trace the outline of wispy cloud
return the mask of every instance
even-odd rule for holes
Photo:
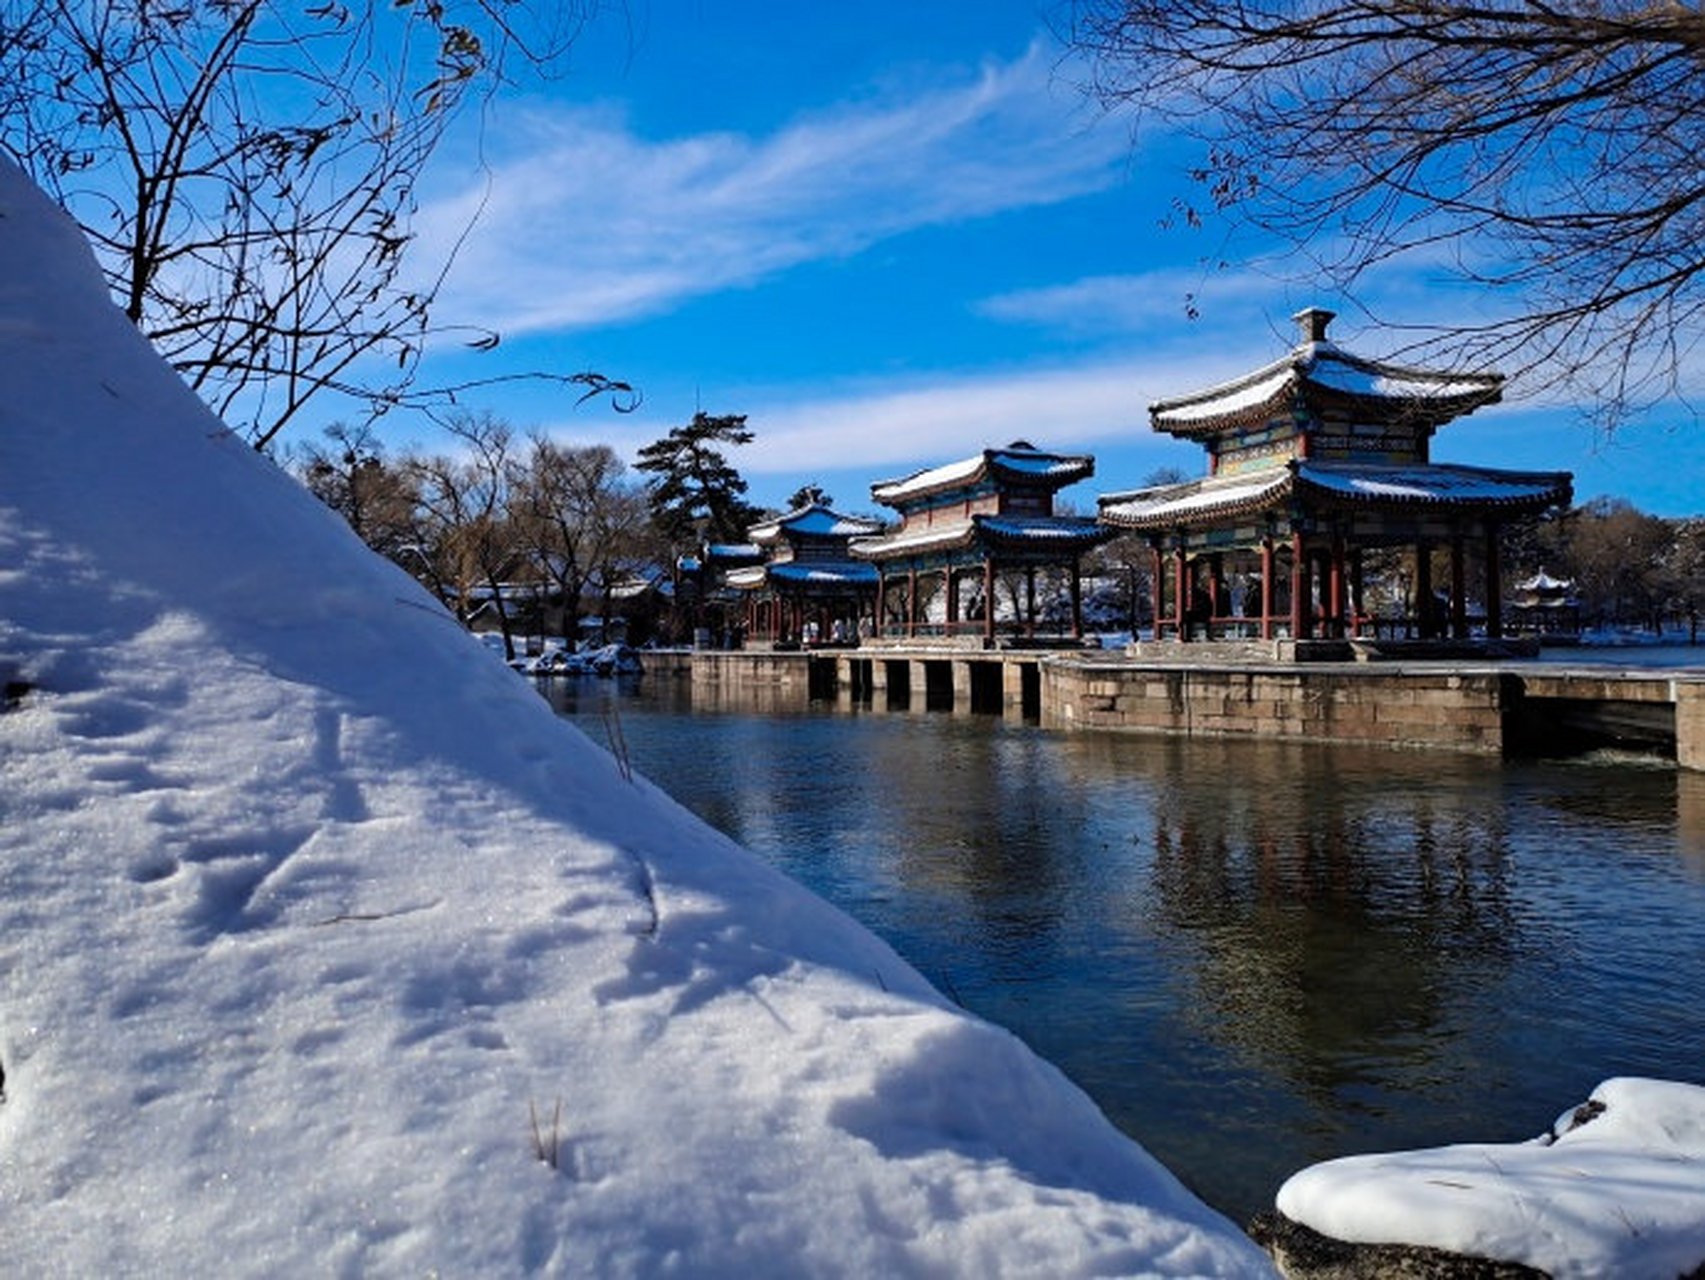
[[[738,459],[741,469],[756,475],[801,475],[861,468],[874,480],[1023,439],[1043,448],[1090,449],[1103,444],[1162,446],[1148,425],[1147,404],[1154,398],[1218,381],[1234,371],[1235,358],[1207,352],[1194,359],[1126,359],[938,378],[898,389],[879,387],[830,396],[753,403],[750,423],[759,438]]]
[[[1439,251],[1403,255],[1363,274],[1348,298],[1299,253],[1280,248],[1209,268],[1167,268],[1143,273],[1092,276],[1044,287],[995,294],[971,304],[976,315],[1074,340],[1122,340],[1185,351],[1203,345],[1276,353],[1293,339],[1292,314],[1303,307],[1324,306],[1339,313],[1332,335],[1370,357],[1418,358],[1424,363],[1449,362],[1452,335],[1468,325],[1483,325],[1508,315],[1515,300],[1454,283],[1450,261]]]
[[[851,254],[898,233],[1071,198],[1118,182],[1129,136],[1084,113],[1072,91],[1054,84],[1050,57],[1038,46],[1015,62],[988,65],[972,79],[903,100],[826,109],[761,138],[722,132],[653,141],[638,136],[610,109],[536,107],[505,127],[488,175],[426,207],[416,223],[428,258],[454,241],[480,210],[449,283],[444,312],[510,332],[583,328],[657,313],[686,298],[745,285],[807,261]]]
[[[801,474],[853,467],[900,472],[1024,437],[1039,446],[1077,449],[1163,447],[1148,425],[1148,404],[1237,377],[1282,354],[1296,339],[1291,314],[1306,305],[1337,306],[1337,299],[1278,283],[1261,268],[1220,272],[1200,294],[1203,318],[1190,321],[1173,302],[1190,273],[1173,271],[1089,278],[1051,289],[1009,294],[986,304],[991,314],[1004,310],[1009,317],[1056,326],[1076,326],[1078,310],[1100,310],[1109,332],[1116,312],[1132,338],[1110,357],[1102,343],[1094,354],[1028,365],[910,380],[902,386],[876,382],[834,395],[754,396],[746,404],[759,439],[739,463],[755,474]],[[1369,357],[1386,357],[1404,338],[1381,327],[1359,308],[1346,303],[1333,335]]]
[[[1184,326],[1197,313],[1242,316],[1269,308],[1285,291],[1285,282],[1256,264],[1242,264],[1235,270],[1177,269],[1125,275],[1100,275],[1056,285],[993,295],[974,304],[975,313],[999,321],[1034,326],[1073,337],[1094,337],[1131,334],[1151,335]]]

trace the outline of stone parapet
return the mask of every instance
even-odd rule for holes
[[[791,685],[809,686],[811,657],[805,652],[769,652],[753,650],[735,651],[698,651],[691,655],[692,680],[696,683],[760,686]]]
[[[1049,727],[1189,735],[1277,737],[1427,747],[1496,754],[1503,750],[1504,677],[1495,671],[1384,671],[1364,666],[1166,666],[1053,661],[1043,665],[1043,723]]]

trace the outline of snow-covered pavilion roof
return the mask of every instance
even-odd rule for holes
[[[1571,477],[1566,472],[1525,472],[1440,464],[1391,465],[1326,460],[1289,462],[1286,466],[1106,495],[1099,500],[1101,520],[1118,528],[1163,528],[1217,521],[1270,508],[1294,497],[1379,506],[1446,506],[1455,508],[1535,510],[1569,501],[1572,491]]]
[[[767,566],[771,581],[785,584],[818,585],[875,586],[879,577],[874,566],[866,563],[846,561],[793,561]]]
[[[866,536],[882,532],[882,522],[837,513],[824,503],[811,503],[778,517],[751,526],[748,531],[749,541],[760,546],[774,545],[785,533],[791,532],[819,538],[846,538]]]
[[[753,542],[745,543],[709,543],[704,546],[702,559],[705,564],[710,566],[744,564],[760,561],[764,558],[764,550]]]
[[[1043,484],[1053,491],[1094,474],[1094,461],[1091,455],[1064,455],[1039,450],[1025,441],[1018,441],[1004,448],[987,449],[966,459],[919,471],[902,478],[874,483],[871,488],[873,499],[885,505],[901,506],[933,494],[965,488],[989,478]]]
[[[1548,574],[1543,567],[1533,576],[1516,584],[1516,590],[1530,592],[1562,592],[1570,590],[1574,585],[1573,579],[1558,579]]]
[[[776,562],[737,569],[727,574],[725,580],[728,586],[748,590],[756,590],[768,584],[797,587],[821,587],[874,588],[878,582],[877,569],[869,563],[838,560]]]
[[[886,560],[908,555],[967,547],[980,541],[1007,548],[1023,546],[1073,551],[1086,549],[1107,538],[1107,530],[1094,520],[1074,517],[1017,517],[1001,515],[977,514],[966,520],[900,532],[879,538],[862,539],[852,544],[852,554],[868,560]]]
[[[1373,420],[1399,420],[1433,427],[1500,399],[1504,377],[1496,373],[1428,370],[1354,356],[1324,336],[1331,313],[1312,307],[1294,317],[1304,326],[1303,339],[1285,356],[1235,380],[1149,405],[1153,428],[1183,438],[1204,438],[1236,427],[1256,424],[1291,411],[1297,403],[1351,405]]]

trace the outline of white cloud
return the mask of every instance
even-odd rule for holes
[[[1063,284],[994,295],[975,304],[974,311],[990,319],[1036,326],[1074,336],[1095,336],[1107,334],[1144,334],[1189,324],[1189,308],[1216,315],[1216,329],[1227,312],[1238,315],[1269,308],[1286,291],[1284,282],[1258,267],[1244,263],[1235,270],[1219,271],[1174,269],[1136,274],[1091,276]]]
[[[426,261],[452,244],[484,204],[447,287],[445,313],[512,333],[594,326],[656,313],[685,298],[745,285],[807,261],[850,254],[908,230],[1068,199],[1118,182],[1130,139],[1116,127],[1093,128],[1070,90],[1054,86],[1048,57],[1038,45],[1017,62],[987,65],[975,79],[904,101],[843,107],[813,114],[762,138],[721,132],[657,141],[640,138],[609,110],[556,106],[537,107],[506,128],[488,177],[423,209],[417,222]]]
[[[1137,276],[1095,277],[1056,289],[1011,295],[1014,315],[1055,315],[1068,324],[1072,307],[1126,307],[1130,316],[1145,311],[1128,354],[914,380],[902,386],[869,383],[838,395],[753,395],[744,402],[758,439],[739,459],[740,468],[753,474],[804,474],[863,467],[873,478],[946,461],[1023,437],[1040,447],[1094,451],[1098,447],[1156,446],[1148,421],[1149,403],[1224,382],[1278,357],[1296,340],[1291,313],[1309,304],[1334,305],[1333,297],[1286,291],[1261,271],[1225,272],[1204,297],[1204,317],[1192,322],[1169,310],[1170,291],[1187,274],[1167,271]],[[1390,354],[1394,335],[1347,305],[1333,332],[1353,350],[1377,358]]]
[[[837,396],[754,403],[749,417],[759,439],[738,457],[738,466],[753,475],[795,475],[862,468],[874,480],[1024,439],[1041,448],[1092,451],[1097,444],[1154,442],[1146,408],[1151,400],[1218,381],[1250,365],[1250,351],[1239,354],[1204,353],[1192,358],[1137,358],[942,378],[897,389],[873,388]]]

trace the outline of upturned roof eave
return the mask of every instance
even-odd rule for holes
[[[1302,345],[1247,375],[1194,392],[1152,402],[1148,409],[1153,430],[1179,438],[1197,439],[1270,420],[1302,400],[1334,403],[1436,426],[1502,399],[1503,375],[1494,372],[1448,373],[1362,358],[1324,341]],[[1461,392],[1412,393],[1362,391],[1334,384],[1323,372],[1335,364],[1372,379],[1420,387],[1465,384]],[[1227,406],[1218,413],[1204,408],[1221,402]],[[1272,386],[1259,396],[1251,395],[1270,382]]]
[[[1572,476],[1565,472],[1503,471],[1449,464],[1425,464],[1387,468],[1357,464],[1307,463],[1292,461],[1268,484],[1238,480],[1219,482],[1214,479],[1102,497],[1099,520],[1116,529],[1139,532],[1201,527],[1269,512],[1305,494],[1312,503],[1342,507],[1398,509],[1436,508],[1472,512],[1538,512],[1572,500]],[[1428,477],[1482,482],[1486,488],[1477,493],[1443,485],[1430,492],[1424,486]],[[1335,473],[1392,488],[1360,489],[1326,482]],[[1403,493],[1395,486],[1407,481],[1415,490]],[[1214,500],[1215,485],[1225,490],[1223,499]]]
[[[1209,488],[1207,498],[1191,504],[1191,499],[1200,499],[1211,480],[1105,496],[1100,500],[1098,521],[1118,531],[1157,531],[1210,524],[1261,513],[1287,502],[1294,487],[1293,467],[1289,464],[1264,485],[1256,481],[1224,486],[1226,493],[1217,498]],[[1146,493],[1156,497],[1149,509],[1137,512],[1129,510]],[[1169,492],[1175,495],[1170,501],[1161,496]]]
[[[1296,486],[1322,500],[1343,504],[1409,507],[1434,506],[1472,511],[1519,510],[1541,511],[1554,506],[1569,504],[1573,494],[1573,474],[1566,472],[1512,471],[1455,464],[1427,464],[1423,466],[1395,468],[1395,473],[1428,474],[1457,477],[1505,488],[1501,490],[1489,487],[1480,492],[1458,490],[1448,493],[1359,492],[1346,490],[1321,481],[1331,464],[1313,463],[1301,465]],[[1364,474],[1373,475],[1369,468],[1359,468]],[[1359,469],[1344,467],[1346,475]]]
[[[999,472],[1011,479],[1042,484],[1055,491],[1094,476],[1094,458],[1089,455],[1054,454],[1041,450],[1029,451],[1029,455],[1063,464],[1050,473],[1038,472],[1004,463],[1003,459],[1024,456],[1019,450],[986,448],[981,453],[959,461],[920,470],[904,477],[874,483],[871,487],[872,499],[887,506],[906,507],[935,496],[983,483],[992,473]]]
[[[881,561],[912,555],[965,549],[984,541],[1007,548],[1026,546],[1035,548],[1088,549],[1108,537],[1094,520],[1060,520],[1047,529],[1023,530],[1015,528],[1011,519],[979,512],[966,521],[909,535],[904,532],[881,538],[856,541],[848,548],[852,555],[864,560]]]

